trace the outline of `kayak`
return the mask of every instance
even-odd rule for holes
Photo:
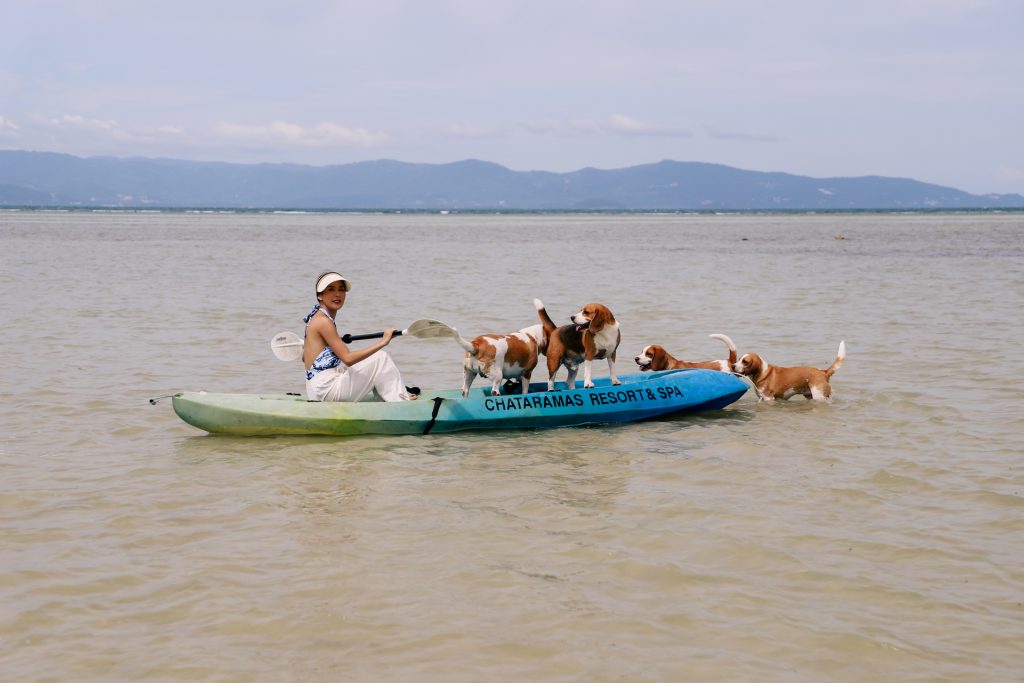
[[[524,429],[632,422],[668,415],[720,409],[739,399],[746,392],[747,384],[731,374],[703,369],[683,369],[620,375],[621,385],[612,385],[607,377],[593,379],[595,387],[569,390],[564,382],[556,383],[554,392],[547,392],[547,382],[530,384],[527,395],[515,391],[492,397],[489,386],[472,389],[466,398],[459,390],[423,391],[416,402],[317,402],[295,394],[271,395],[182,392],[171,397],[174,410],[182,420],[209,433],[251,436],[278,435],[306,435],[425,434],[477,429]]]

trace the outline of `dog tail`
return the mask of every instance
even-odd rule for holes
[[[534,298],[534,304],[538,312],[538,316],[544,328],[545,335],[550,335],[557,327],[548,314],[541,300]]]
[[[464,349],[471,355],[475,357],[478,352],[475,346],[470,342],[466,340],[459,334],[456,334],[457,340],[460,346]]]
[[[830,378],[841,366],[846,356],[846,352],[845,341],[841,341],[838,350],[836,359],[824,372],[827,378]]]
[[[734,366],[737,360],[737,349],[735,345],[729,337],[723,334],[711,334],[709,338],[717,339],[723,342],[729,350],[728,362],[730,367]]]

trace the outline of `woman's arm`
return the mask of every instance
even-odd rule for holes
[[[320,335],[326,346],[330,347],[336,356],[347,366],[351,366],[369,357],[389,344],[395,331],[393,327],[385,330],[383,338],[371,346],[356,351],[350,350],[338,335],[336,327],[323,316],[317,316],[314,329]]]

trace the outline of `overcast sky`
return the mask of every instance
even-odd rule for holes
[[[79,155],[150,156],[241,162],[289,162],[320,165],[386,158],[435,164],[476,157],[518,170],[570,171],[586,167],[618,168],[670,159],[825,177],[871,175],[908,177],[976,192],[1024,192],[1024,1],[1018,0],[475,0],[0,0],[0,149],[45,150]]]

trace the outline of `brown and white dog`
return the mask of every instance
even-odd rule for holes
[[[729,360],[713,360],[693,362],[676,359],[661,346],[656,344],[644,347],[640,355],[634,358],[641,371],[657,371],[673,369],[690,368],[708,369],[731,373],[733,364],[737,362],[737,348],[728,336],[720,334],[711,334],[711,338],[720,340],[726,345],[729,351]]]
[[[784,367],[768,364],[758,354],[750,353],[745,354],[733,366],[734,371],[750,378],[761,399],[768,401],[776,399],[786,400],[795,395],[802,395],[809,400],[827,400],[831,397],[830,377],[838,370],[846,356],[845,341],[840,341],[837,357],[829,367],[824,370],[808,366]]]
[[[464,380],[461,390],[464,397],[468,395],[470,387],[476,376],[487,377],[491,382],[491,395],[499,395],[502,380],[521,380],[521,393],[526,394],[529,390],[529,380],[538,361],[538,354],[543,350],[544,340],[543,325],[534,325],[517,332],[505,335],[489,334],[479,335],[469,342],[459,335],[458,342],[467,352],[463,362],[464,372]]]
[[[592,388],[592,360],[597,359],[607,359],[611,383],[616,386],[621,383],[615,375],[614,364],[621,339],[618,323],[607,306],[599,303],[592,303],[585,306],[578,312],[570,316],[571,324],[556,327],[539,298],[534,303],[543,327],[546,340],[546,354],[548,373],[548,391],[554,390],[554,376],[560,365],[564,365],[568,372],[566,387],[574,390],[576,377],[581,361],[584,368],[584,388]]]

